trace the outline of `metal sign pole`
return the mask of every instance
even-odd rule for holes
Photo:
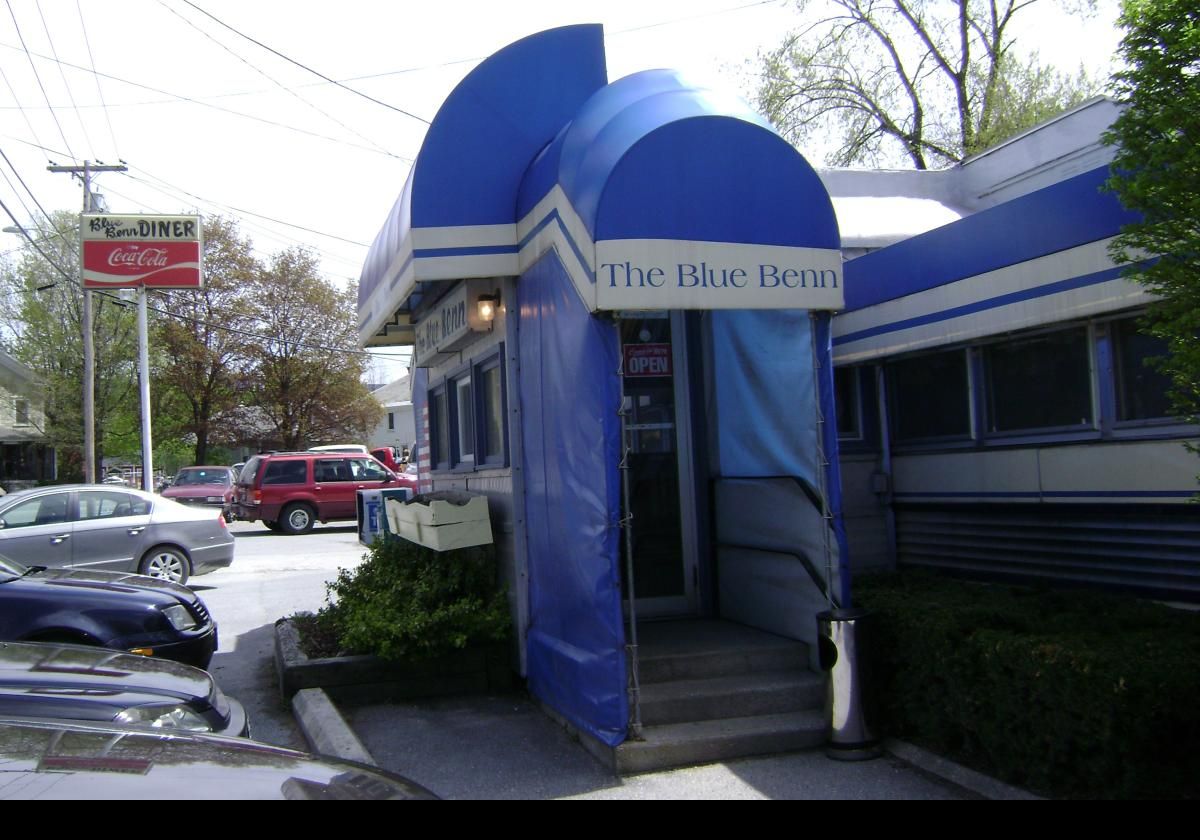
[[[152,441],[150,409],[149,357],[148,352],[148,289],[143,285],[138,292],[138,335],[140,402],[142,442],[142,488],[148,492],[154,492]]]

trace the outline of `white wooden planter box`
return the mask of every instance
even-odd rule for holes
[[[437,551],[443,551],[493,543],[493,539],[486,496],[453,491],[443,491],[420,495],[407,502],[391,499],[385,499],[385,509],[389,532]]]

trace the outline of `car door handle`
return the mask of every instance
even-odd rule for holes
[[[50,542],[53,545],[57,545],[62,543],[69,539],[70,535],[69,533],[65,534],[61,534],[55,535],[51,537]]]
[[[138,526],[127,529],[127,533],[131,536],[135,536],[139,534],[145,530],[145,526]]]

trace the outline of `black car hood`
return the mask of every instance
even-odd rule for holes
[[[80,590],[95,594],[107,592],[116,594],[123,598],[140,596],[148,603],[158,604],[179,602],[194,603],[197,599],[193,592],[185,587],[168,581],[141,575],[87,570],[39,569],[5,585],[18,582],[28,586],[44,587],[49,591],[63,591]]]
[[[78,697],[81,703],[92,702],[103,705],[102,697],[111,697],[113,703],[150,703],[156,701],[200,701],[212,705],[216,698],[216,687],[210,675],[204,671],[168,660],[145,657],[99,648],[58,644],[0,643],[0,708],[4,697],[35,695],[53,696],[63,701],[70,697]]]
[[[110,725],[47,721],[46,722],[0,721],[0,799],[95,799],[127,802],[159,797],[167,790],[171,799],[427,799],[435,797],[419,785],[376,768],[313,756],[238,738],[154,732]]]

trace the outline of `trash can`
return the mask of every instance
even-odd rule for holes
[[[862,609],[836,609],[818,613],[818,652],[821,669],[829,673],[826,714],[829,725],[829,741],[825,752],[831,758],[842,760],[864,760],[879,757],[882,753],[878,737],[873,732],[869,718],[867,701],[869,694],[864,685],[864,670],[858,652],[864,625],[869,622],[869,612]]]
[[[384,532],[382,490],[358,490],[357,495],[357,519],[359,538],[361,544],[369,546]]]

